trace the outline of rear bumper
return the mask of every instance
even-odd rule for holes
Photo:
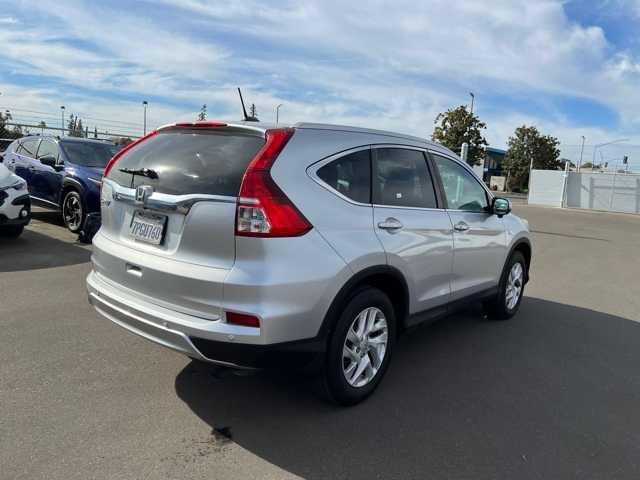
[[[87,278],[88,300],[100,315],[134,334],[195,359],[230,368],[249,369],[280,367],[305,367],[323,356],[325,343],[321,338],[317,338],[273,344],[240,343],[241,340],[247,340],[246,331],[255,329],[230,325],[224,322],[207,320],[173,311],[131,296],[101,279],[93,270]]]

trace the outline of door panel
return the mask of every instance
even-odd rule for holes
[[[454,227],[454,253],[452,287],[452,298],[457,299],[492,287],[497,285],[502,268],[501,262],[505,255],[505,232],[503,222],[497,216],[484,213],[449,210],[448,214]]]
[[[492,287],[497,286],[502,268],[501,262],[505,255],[506,245],[505,229],[501,219],[488,212],[489,202],[488,194],[475,175],[457,161],[441,155],[430,153],[437,171],[447,206],[447,211],[453,227],[453,242],[454,252],[453,256],[452,299],[455,300]]]
[[[35,158],[39,141],[41,141],[37,138],[28,138],[22,141],[16,152],[15,158],[16,160],[14,167],[15,173],[21,177],[27,182],[29,193],[33,195],[32,175],[35,170]]]
[[[59,151],[56,143],[49,140],[42,140],[38,150],[37,159],[34,163],[35,169],[32,174],[32,181],[34,188],[34,195],[40,198],[54,203],[58,203],[58,195],[61,190],[64,175],[62,170],[58,171],[52,167],[41,163],[39,159],[46,155],[51,155],[59,159]]]
[[[453,248],[452,226],[447,211],[438,208],[432,180],[423,151],[394,147],[372,148],[374,170],[373,183],[374,227],[387,255],[387,262],[402,272],[409,283],[410,293],[410,313],[415,313],[442,305],[450,301]]]

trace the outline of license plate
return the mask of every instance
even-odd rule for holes
[[[141,211],[136,211],[131,222],[129,229],[129,235],[136,240],[156,245],[160,244],[163,239],[167,217],[163,215],[159,215]]]

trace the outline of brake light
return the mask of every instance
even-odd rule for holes
[[[107,164],[104,171],[103,176],[106,178],[108,174],[118,160],[128,151],[135,146],[144,141],[156,135],[158,131],[154,130],[149,133],[142,137],[141,137],[125,146],[112,157]]]
[[[216,121],[199,121],[195,122],[184,122],[176,123],[172,126],[183,128],[209,128],[226,127],[228,124],[222,122]]]
[[[260,327],[260,323],[259,318],[252,315],[236,313],[234,312],[226,312],[226,317],[227,323],[243,326],[258,328]]]
[[[243,177],[236,209],[236,235],[254,237],[290,237],[304,235],[313,227],[308,221],[272,179],[270,170],[274,162],[294,133],[294,129],[273,129],[266,132],[266,142],[250,163]]]

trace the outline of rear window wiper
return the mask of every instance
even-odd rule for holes
[[[158,175],[156,171],[148,168],[135,169],[125,168],[120,168],[119,171],[130,174],[134,176],[138,175],[153,179],[157,179]]]

